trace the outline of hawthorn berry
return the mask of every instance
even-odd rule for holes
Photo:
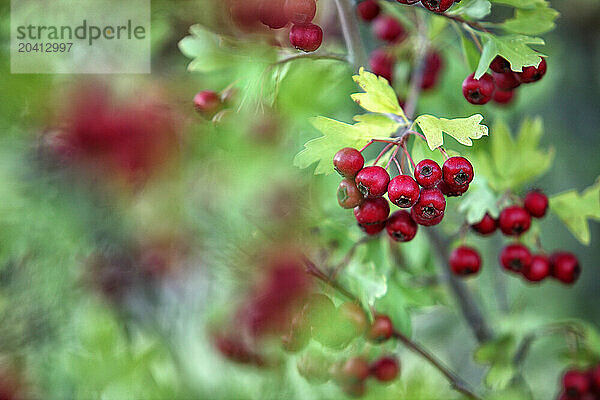
[[[430,51],[427,55],[424,62],[424,66],[423,75],[420,86],[422,90],[427,90],[433,88],[436,84],[438,79],[439,73],[442,67],[442,59],[439,53],[435,51]]]
[[[501,56],[497,55],[492,61],[489,67],[493,72],[500,73],[511,71],[511,66],[508,60],[507,60]]]
[[[332,374],[337,383],[343,386],[356,384],[364,381],[368,377],[370,372],[368,363],[363,357],[354,357],[349,359],[341,365],[334,367],[334,370]]]
[[[424,159],[417,164],[414,173],[415,179],[418,184],[425,188],[429,188],[434,187],[441,181],[442,177],[442,170],[439,165],[435,161],[428,159]]]
[[[564,252],[555,252],[550,256],[551,272],[553,277],[566,284],[572,284],[577,280],[580,274],[581,270],[578,259],[572,253]]]
[[[285,0],[263,0],[260,5],[259,12],[259,18],[262,23],[272,29],[280,29],[288,24],[289,20],[284,11]]]
[[[376,0],[365,0],[357,5],[357,12],[360,18],[366,21],[371,21],[379,15],[381,10],[379,5]]]
[[[515,94],[515,90],[510,90],[506,91],[500,90],[496,90],[493,96],[493,100],[495,103],[503,105],[511,103],[514,98]]]
[[[547,65],[546,61],[543,57],[542,60],[537,67],[534,66],[524,67],[522,72],[518,72],[517,75],[521,83],[530,83],[535,82],[541,79],[545,74],[547,70]]]
[[[284,9],[285,14],[286,18],[294,24],[308,24],[312,21],[315,16],[317,7],[315,0],[285,0]]]
[[[491,75],[486,73],[479,79],[474,79],[474,73],[472,73],[463,81],[462,88],[463,95],[468,102],[477,105],[483,105],[490,101],[493,95],[495,88],[494,81]]]
[[[590,389],[590,381],[589,376],[586,372],[582,371],[574,370],[568,370],[563,376],[562,383],[566,393],[569,398],[577,399],[587,393]]]
[[[438,184],[438,188],[445,196],[450,197],[458,197],[467,192],[469,188],[469,184],[463,185],[462,186],[450,185],[443,181]]]
[[[387,340],[392,337],[393,331],[393,325],[391,320],[388,316],[384,315],[375,315],[373,322],[368,331],[368,339],[373,342],[377,343],[381,343]]]
[[[447,10],[453,5],[455,0],[421,0],[421,2],[425,8],[426,8],[431,11],[433,11],[437,13],[441,13],[446,11]]]
[[[511,71],[500,73],[495,72],[492,74],[496,88],[502,91],[508,91],[517,88],[521,83],[519,79],[516,74]]]
[[[420,198],[417,203],[411,208],[411,215],[416,222],[421,225],[429,226],[437,224],[443,219],[444,212],[446,205],[446,201],[441,191],[436,188],[425,188],[421,190]]]
[[[382,223],[378,223],[369,225],[359,226],[362,231],[368,235],[374,235],[378,234],[383,231],[386,227],[386,222],[380,222]]]
[[[388,185],[388,196],[390,201],[399,207],[404,208],[412,207],[417,201],[419,197],[420,191],[419,185],[417,183],[410,175],[398,175],[391,180]]]
[[[367,199],[359,206],[354,209],[354,214],[359,225],[364,229],[370,226],[377,226],[383,224],[382,230],[385,226],[386,221],[390,211],[389,203],[384,198],[378,197],[380,198]]]
[[[531,259],[531,263],[523,268],[522,273],[525,278],[529,281],[533,282],[537,282],[542,280],[550,275],[550,263],[548,258],[544,255],[539,254],[537,255],[533,255]]]
[[[394,240],[400,242],[407,242],[413,239],[417,232],[418,227],[408,211],[402,210],[398,210],[391,215],[387,222],[386,227],[389,236]]]
[[[347,178],[354,178],[359,171],[363,168],[364,164],[364,159],[361,153],[357,150],[353,148],[348,147],[340,150],[334,155],[333,161],[334,169],[341,175]]]
[[[359,189],[366,198],[374,198],[383,196],[386,192],[390,181],[389,173],[381,166],[370,166],[362,169],[356,176],[355,181]]]
[[[486,213],[480,222],[472,225],[472,229],[482,235],[488,235],[494,233],[497,228],[497,220],[490,216],[489,213]]]
[[[444,182],[454,188],[459,188],[469,184],[472,182],[474,175],[473,166],[465,157],[451,157],[445,161],[442,167],[442,174]]]
[[[395,64],[395,60],[393,56],[382,49],[377,49],[371,53],[369,61],[371,72],[386,79],[391,84],[393,81],[393,73]]]
[[[317,25],[310,23],[305,24],[296,24],[292,26],[289,36],[290,42],[295,48],[306,52],[312,52],[318,49],[322,43],[323,35],[322,29]]]
[[[499,227],[504,234],[508,236],[519,236],[529,229],[531,222],[531,216],[525,209],[517,205],[513,205],[505,208],[500,214],[499,219]]]
[[[403,40],[406,36],[406,32],[404,28],[397,19],[393,17],[384,15],[376,18],[373,24],[373,29],[374,35],[379,39],[391,43],[397,43]]]
[[[521,244],[516,243],[514,244],[510,244],[503,248],[500,254],[500,263],[506,270],[514,272],[520,272],[531,264],[532,260],[532,256],[528,248]]]
[[[399,374],[400,368],[398,361],[392,357],[381,357],[370,366],[371,373],[378,381],[383,382],[389,382],[395,380]]]
[[[524,207],[529,213],[533,217],[538,218],[542,218],[546,214],[549,204],[548,197],[540,191],[531,191],[524,197]]]
[[[213,115],[219,110],[222,105],[221,99],[217,93],[209,90],[205,90],[200,92],[195,95],[194,100],[194,106],[198,112],[207,115]]]
[[[338,187],[337,192],[337,197],[339,205],[343,208],[347,209],[354,208],[358,206],[362,203],[364,199],[362,194],[357,187],[354,181],[347,178],[342,180]]]
[[[416,3],[420,1],[421,0],[397,0],[399,3],[404,4],[411,5]]]
[[[460,246],[452,251],[449,262],[451,269],[454,274],[463,276],[475,274],[480,271],[481,263],[481,258],[479,254],[475,249],[465,246]]]

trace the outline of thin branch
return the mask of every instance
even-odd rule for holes
[[[367,55],[362,40],[355,11],[354,10],[354,5],[352,0],[334,0],[338,10],[339,18],[348,52],[348,59],[356,71],[358,71],[360,67],[365,66],[367,62]]]
[[[341,55],[322,53],[315,52],[315,53],[298,54],[286,57],[276,62],[271,65],[281,65],[297,60],[302,59],[325,60],[333,60],[343,62],[348,62],[348,60],[345,56]]]

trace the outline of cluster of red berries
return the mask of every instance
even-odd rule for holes
[[[474,176],[473,165],[465,157],[452,157],[446,160],[441,168],[434,160],[424,159],[415,166],[414,177],[402,174],[391,179],[386,169],[376,165],[364,167],[364,158],[358,150],[351,148],[344,148],[335,154],[333,162],[335,170],[344,177],[338,188],[337,196],[340,206],[347,209],[354,208],[354,214],[361,229],[369,235],[374,235],[386,228],[390,237],[396,241],[405,242],[412,240],[417,233],[417,224],[427,226],[439,224],[443,220],[446,204],[445,196],[459,196],[466,192]],[[400,209],[389,216],[390,208],[387,200],[382,197],[387,191],[389,201],[401,208],[411,208],[410,213]]]
[[[366,388],[366,381],[370,376],[382,383],[389,383],[395,380],[400,372],[400,367],[399,363],[395,357],[388,356],[384,356],[371,363],[362,357],[353,357],[343,362],[333,364],[329,369],[330,374],[332,378],[342,389],[348,395],[354,397],[361,397],[365,394]]]
[[[558,400],[600,400],[600,364],[585,371],[574,369],[569,370],[563,375],[562,384],[562,393],[559,395]]]
[[[528,67],[524,67],[522,72],[512,72],[510,63],[501,56],[497,56],[490,65],[493,74],[486,73],[479,79],[474,79],[474,73],[470,75],[463,81],[462,88],[463,94],[467,101],[473,104],[480,105],[486,104],[492,99],[499,104],[506,104],[511,102],[514,97],[515,89],[523,83],[530,83],[538,81],[545,75],[547,68],[546,60],[542,58],[540,64],[536,67],[532,66]]]
[[[320,46],[323,38],[323,30],[317,25],[312,23],[316,14],[317,6],[315,0],[263,0],[260,5],[259,16],[261,22],[265,25],[272,29],[281,29],[285,27],[290,23],[292,24],[289,35],[290,42],[295,48],[308,52],[316,51]]]

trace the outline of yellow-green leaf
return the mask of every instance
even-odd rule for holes
[[[443,145],[443,131],[451,136],[460,143],[467,146],[472,146],[472,139],[478,139],[489,134],[487,126],[480,124],[483,119],[483,115],[477,114],[467,118],[450,119],[440,118],[430,115],[421,115],[415,121],[425,136],[430,149],[433,150]]]
[[[384,114],[394,114],[399,116],[405,120],[406,118],[404,112],[400,106],[396,95],[386,79],[378,76],[361,68],[358,75],[352,76],[355,81],[365,93],[356,93],[351,96],[354,101],[367,111]]]

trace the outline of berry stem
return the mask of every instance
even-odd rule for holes
[[[396,145],[396,143],[390,143],[384,147],[375,160],[373,164],[373,165],[377,165],[377,164],[382,157],[387,153],[392,146]],[[388,164],[389,166],[389,161]],[[386,168],[387,170],[387,167]]]
[[[410,162],[411,170],[411,174],[413,174],[416,167],[416,165],[409,152],[407,149],[406,144],[402,142],[401,146],[404,152],[406,157]]]
[[[399,149],[398,145],[394,150],[391,156],[386,165],[386,170],[388,169],[393,159],[394,160],[395,160],[400,174],[402,174],[403,173],[400,167],[397,162],[396,157],[399,150]]]
[[[395,141],[391,139],[371,139],[363,148],[359,150],[361,152],[365,150],[371,145],[376,142],[385,143],[395,143]]]

